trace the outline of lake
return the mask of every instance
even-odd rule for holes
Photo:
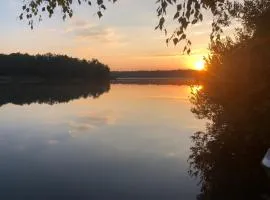
[[[197,120],[190,111],[192,105],[189,101],[190,87],[183,85],[146,85],[112,84],[109,89],[104,90],[93,98],[86,95],[74,97],[65,101],[58,101],[48,98],[49,104],[44,101],[38,101],[38,96],[32,101],[13,102],[16,96],[7,95],[0,108],[0,178],[0,199],[27,200],[35,199],[42,200],[74,199],[109,200],[115,199],[142,200],[172,200],[177,199],[194,200],[200,191],[197,180],[190,177],[188,173],[189,165],[187,161],[190,153],[191,136],[194,132],[205,129],[205,121]],[[40,95],[44,94],[40,90]]]

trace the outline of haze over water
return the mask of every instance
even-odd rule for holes
[[[205,121],[197,120],[190,111],[191,105],[189,101],[190,86],[156,85],[128,85],[114,84],[109,91],[94,99],[90,97],[86,98],[75,99],[66,103],[60,103],[51,105],[34,103],[27,105],[4,104],[0,108],[0,174],[1,178],[0,189],[0,199],[56,199],[141,199],[154,200],[181,199],[196,199],[199,189],[197,182],[188,175],[188,164],[187,160],[190,153],[191,142],[190,137],[195,131],[204,130]]]

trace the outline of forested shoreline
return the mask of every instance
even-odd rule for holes
[[[0,54],[0,84],[21,83],[25,84],[54,83],[52,84],[61,83],[71,83],[102,82],[120,78],[144,78],[148,79],[157,78],[196,78],[200,77],[201,72],[194,70],[159,70],[151,71],[147,70],[135,71],[110,71],[110,68],[96,59],[88,60],[69,57],[65,55],[59,55],[50,53],[33,55],[18,53],[14,53],[10,54]]]
[[[12,83],[16,82],[23,83],[39,83],[44,82],[59,83],[94,82],[108,80],[110,79],[110,70],[108,66],[100,62],[96,59],[89,60],[83,60],[66,56],[67,55],[58,55],[49,53],[42,55],[33,55],[17,53],[6,55],[8,54],[0,54],[0,83]]]
[[[150,78],[148,79],[155,78],[198,78],[200,77],[202,73],[200,71],[189,69],[179,69],[175,70],[149,70],[129,71],[112,71],[111,73],[113,78]]]

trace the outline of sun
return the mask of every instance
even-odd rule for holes
[[[204,60],[200,60],[196,62],[195,65],[195,69],[198,70],[203,70],[205,68],[205,64]]]

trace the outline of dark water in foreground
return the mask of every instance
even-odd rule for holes
[[[142,200],[172,200],[177,199],[194,200],[199,192],[197,182],[188,175],[188,165],[187,161],[190,151],[191,142],[190,137],[194,132],[204,129],[204,122],[196,120],[190,110],[191,105],[188,99],[191,90],[188,86],[136,85],[111,85],[110,91],[102,94],[106,89],[102,88],[102,92],[95,92],[95,98],[63,97],[59,104],[56,100],[46,96],[38,103],[34,103],[26,97],[24,101],[15,101],[17,96],[7,95],[6,99],[1,98],[0,117],[0,199],[10,199],[14,200],[31,199],[39,200],[78,199],[109,200],[113,199]],[[45,95],[37,90],[36,94]],[[63,94],[56,90],[55,94]],[[21,104],[15,105],[7,102]]]

